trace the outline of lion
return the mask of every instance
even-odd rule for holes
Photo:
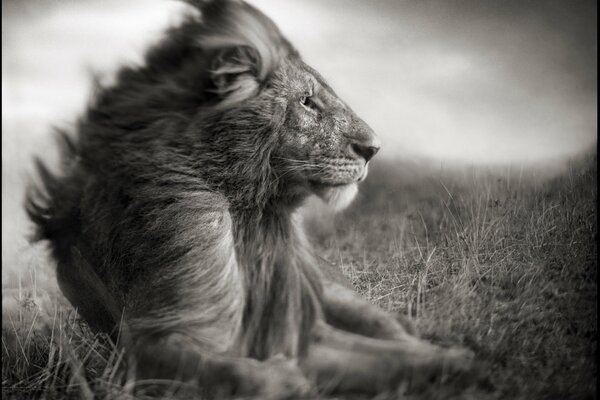
[[[198,390],[274,399],[304,396],[313,391],[376,393],[404,386],[418,391],[436,379],[470,376],[475,358],[468,348],[443,348],[417,337],[408,325],[359,297],[343,279],[338,271],[319,268],[297,211],[308,197],[315,194],[338,210],[347,207],[357,193],[357,184],[367,177],[368,164],[381,147],[375,133],[336,94],[320,74],[304,62],[298,52],[269,18],[248,3],[233,0],[211,1],[188,1],[192,10],[180,24],[168,30],[162,40],[147,51],[142,65],[121,67],[113,84],[100,86],[73,133],[61,131],[61,171],[52,173],[40,160],[36,161],[41,184],[31,186],[26,198],[26,211],[36,226],[35,239],[49,242],[61,290],[88,325],[122,343],[136,361],[137,378],[157,378],[197,384]]]

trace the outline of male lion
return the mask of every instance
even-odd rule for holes
[[[356,192],[358,183],[367,176],[367,164],[381,146],[372,131],[334,92],[316,71],[306,64],[269,18],[243,1],[196,1],[188,1],[197,9],[147,52],[143,66],[121,68],[113,85],[101,88],[79,123],[74,138],[62,133],[62,174],[54,175],[38,161],[43,186],[29,191],[25,208],[37,227],[37,238],[50,241],[61,290],[91,327],[116,336],[123,328],[127,333],[126,345],[137,361],[138,376],[197,382],[199,388],[277,399],[304,395],[315,387],[331,390],[379,392],[403,385],[417,389],[440,377],[468,375],[472,368],[472,352],[457,348],[444,349],[417,338],[394,318],[358,297],[353,291],[323,276],[312,256],[296,209],[313,193],[340,209],[349,204]]]

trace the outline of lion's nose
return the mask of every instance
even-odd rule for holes
[[[353,122],[352,130],[350,134],[346,135],[351,151],[357,155],[365,159],[365,162],[369,162],[379,150],[382,144],[373,131],[364,121],[354,115],[350,120]]]
[[[367,163],[378,151],[379,151],[380,147],[379,143],[374,142],[366,144],[358,144],[356,143],[352,144],[352,150],[358,155],[364,158]]]

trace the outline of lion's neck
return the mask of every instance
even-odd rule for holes
[[[274,273],[272,269],[276,263],[284,263],[296,265],[310,262],[310,249],[303,232],[302,223],[291,209],[280,207],[274,208],[232,210],[233,232],[239,262],[245,270],[248,283],[252,284],[263,278],[267,279],[270,277],[259,275],[265,273],[270,274]]]
[[[234,215],[234,232],[238,262],[245,277],[246,297],[246,309],[244,320],[246,335],[242,343],[248,355],[260,358],[266,358],[279,352],[295,356],[304,349],[314,320],[320,313],[320,279],[302,230],[301,221],[292,213],[283,209],[267,210],[251,215]]]

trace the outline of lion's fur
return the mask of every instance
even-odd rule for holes
[[[95,96],[73,133],[59,132],[62,155],[59,173],[53,173],[38,160],[40,184],[29,187],[25,208],[36,226],[35,239],[48,241],[57,265],[58,282],[64,294],[93,328],[113,334],[138,362],[138,376],[163,379],[194,380],[206,389],[231,390],[240,395],[274,399],[306,395],[311,381],[328,389],[377,391],[393,389],[400,381],[419,386],[445,374],[469,372],[473,354],[462,349],[443,349],[412,336],[398,321],[317,270],[297,209],[313,193],[338,208],[347,206],[356,193],[357,183],[367,176],[367,163],[380,146],[371,129],[342,102],[319,74],[306,64],[268,18],[241,0],[187,0],[198,9],[147,52],[142,66],[121,68],[114,85],[98,88]]]
[[[276,144],[280,118],[267,100],[239,104],[254,93],[284,55],[295,52],[270,23],[265,31],[261,15],[245,5],[257,19],[231,15],[212,21],[211,10],[205,11],[206,25],[191,16],[184,24],[170,30],[165,39],[146,54],[144,66],[122,68],[113,87],[101,88],[82,119],[74,136],[63,134],[63,163],[61,173],[54,176],[39,162],[43,186],[30,190],[26,209],[38,228],[38,238],[49,240],[59,267],[59,280],[73,304],[101,330],[112,329],[106,316],[87,311],[81,294],[68,288],[84,281],[72,276],[77,264],[88,263],[120,310],[124,310],[130,331],[157,334],[174,330],[188,332],[200,348],[219,353],[237,345],[236,353],[262,359],[277,353],[294,355],[303,350],[314,319],[320,312],[320,281],[300,224],[293,213],[298,201],[273,174],[269,154]],[[216,48],[246,45],[239,40],[250,40],[253,49],[233,47],[234,61],[252,69],[258,80],[228,82],[218,89],[212,86],[213,74],[228,80],[235,65],[221,64],[219,72],[209,62]],[[80,253],[82,258],[74,259],[73,251]]]

